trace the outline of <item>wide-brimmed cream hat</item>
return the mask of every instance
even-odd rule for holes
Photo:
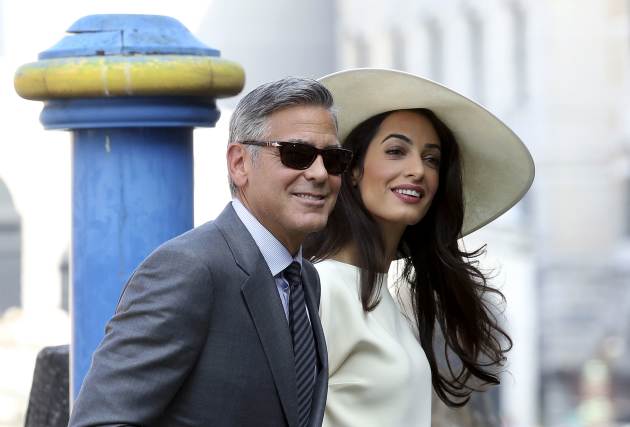
[[[432,110],[452,131],[460,148],[463,172],[463,186],[465,213],[462,234],[466,235],[489,223],[507,211],[523,197],[532,184],[534,176],[534,164],[529,151],[517,135],[507,126],[479,104],[437,83],[415,75],[395,70],[362,68],[341,71],[323,77],[318,80],[331,91],[338,114],[339,137],[342,142],[357,125],[371,117],[384,112],[402,109],[425,108]]]

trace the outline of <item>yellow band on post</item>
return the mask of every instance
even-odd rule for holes
[[[46,100],[50,99],[121,96],[204,96],[218,98],[236,95],[241,91],[244,85],[244,71],[240,65],[234,62],[208,56],[168,55],[140,55],[126,56],[113,56],[77,57],[44,60],[23,65],[17,70],[14,80],[15,89],[21,97],[32,100]]]

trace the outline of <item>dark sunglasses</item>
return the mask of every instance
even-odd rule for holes
[[[271,141],[267,142],[259,141],[240,141],[241,144],[269,147],[275,147],[279,149],[282,164],[290,168],[300,170],[304,170],[310,167],[316,159],[318,155],[322,156],[324,165],[328,173],[332,175],[339,175],[346,171],[352,159],[352,151],[339,147],[329,147],[320,149],[306,143],[289,141]]]

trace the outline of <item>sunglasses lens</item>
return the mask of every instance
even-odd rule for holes
[[[293,169],[303,170],[309,168],[316,159],[317,155],[321,153],[325,167],[328,173],[334,175],[342,174],[346,169],[351,161],[352,155],[350,151],[339,148],[331,148],[320,150],[310,145],[299,143],[285,143],[279,147],[280,152],[281,162],[286,166]]]
[[[289,143],[281,146],[280,148],[281,162],[288,167],[301,170],[306,169],[313,163],[318,153],[316,149],[309,145],[298,143]]]
[[[322,151],[322,155],[325,167],[329,174],[336,175],[342,174],[347,168],[351,160],[352,156],[350,151],[336,148],[337,149],[330,149]]]

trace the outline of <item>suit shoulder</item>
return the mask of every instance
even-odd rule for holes
[[[177,290],[179,295],[190,295],[191,302],[196,299],[209,301],[210,287],[206,285],[212,283],[215,269],[212,260],[213,256],[210,248],[215,248],[214,252],[221,251],[221,235],[215,231],[215,226],[211,223],[206,223],[171,239],[162,244],[147,256],[134,270],[126,284],[119,303],[119,307],[124,307],[125,300],[132,304],[136,297],[141,297],[148,291],[165,293]]]
[[[223,236],[218,229],[213,221],[211,221],[194,228],[165,242],[156,249],[153,253],[162,252],[173,252],[185,254],[192,256],[196,254],[207,254],[210,249],[215,247],[224,241]]]

